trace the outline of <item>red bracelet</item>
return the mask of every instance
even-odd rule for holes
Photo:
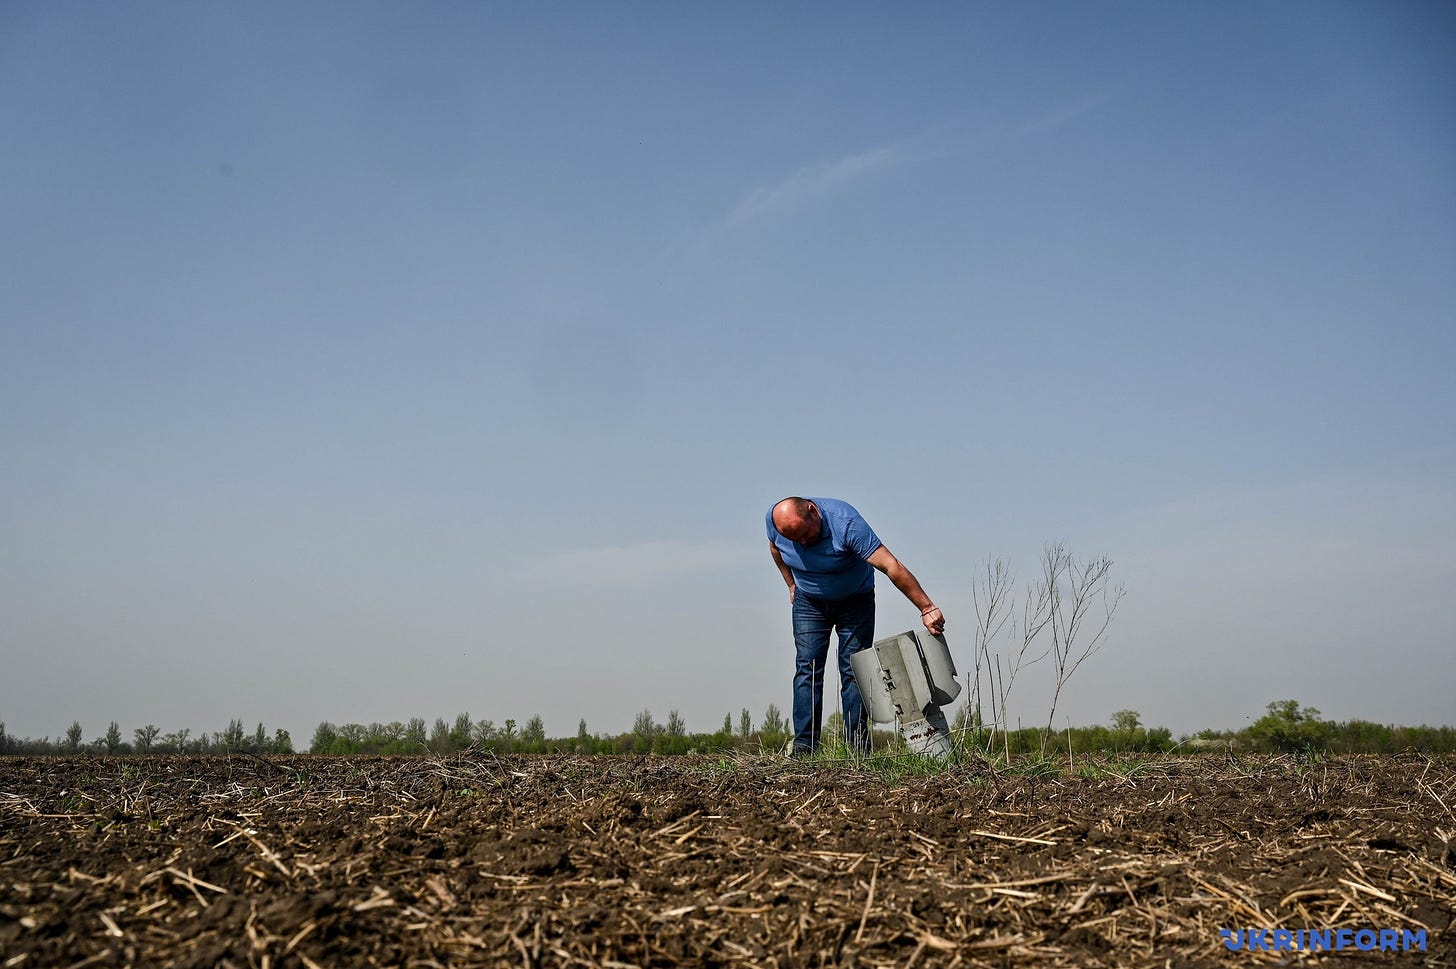
[[[932,611],[939,611],[939,607],[933,605],[923,610],[922,609],[920,614],[923,616]]]

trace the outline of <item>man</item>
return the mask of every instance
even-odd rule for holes
[[[934,634],[942,633],[946,620],[914,576],[883,544],[856,509],[844,501],[828,498],[788,497],[776,503],[765,516],[771,555],[789,589],[796,654],[793,698],[794,756],[811,754],[819,746],[823,693],[823,672],[828,654],[830,631],[837,628],[842,711],[847,740],[853,750],[864,752],[869,750],[869,729],[860,692],[848,660],[852,654],[874,643],[874,570],[880,570],[919,609],[925,627]]]

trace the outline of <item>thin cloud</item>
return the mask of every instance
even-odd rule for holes
[[[1053,130],[1097,109],[1111,98],[1110,93],[1101,93],[1076,100],[1065,105],[1016,129],[1015,134],[1021,136],[1040,134]]]
[[[888,169],[908,159],[897,144],[844,157],[832,163],[803,167],[775,185],[755,189],[740,200],[725,220],[727,226],[736,226],[777,213],[794,210],[808,203],[831,194],[860,179]]]
[[[701,254],[732,232],[756,221],[786,214],[841,191],[856,182],[898,166],[929,157],[915,146],[924,138],[918,137],[847,156],[832,162],[803,167],[774,184],[757,188],[745,194],[727,214],[712,221],[688,237],[671,242],[648,261],[648,270],[656,272],[674,261],[693,254]]]

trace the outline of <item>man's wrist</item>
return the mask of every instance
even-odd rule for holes
[[[938,611],[938,606],[935,606],[933,603],[920,610],[920,614],[923,616],[929,613],[934,611]]]

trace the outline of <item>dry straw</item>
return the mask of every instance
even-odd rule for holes
[[[1311,765],[1291,760],[1156,760],[1074,776],[1023,776],[972,764],[935,776],[904,777],[767,759],[465,757],[448,760],[294,758],[267,766],[243,759],[0,759],[0,966],[494,966],[1133,966],[1270,964],[1290,954],[1225,951],[1220,928],[1396,928],[1427,932],[1426,965],[1453,964],[1451,925],[1456,888],[1456,763],[1418,758],[1344,758]]]

